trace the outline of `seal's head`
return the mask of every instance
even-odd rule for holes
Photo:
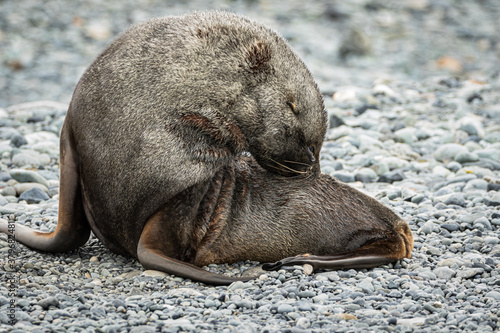
[[[260,133],[249,140],[249,150],[254,155],[261,166],[271,172],[286,176],[295,176],[303,174],[319,173],[319,155],[326,131],[326,115],[320,94],[316,90],[315,85],[296,83],[299,87],[295,89],[280,88],[275,86],[264,86],[260,87],[257,100],[262,111],[263,121]]]
[[[277,39],[270,43],[259,41],[253,44],[247,53],[247,62],[250,74],[254,82],[249,94],[243,97],[235,107],[239,108],[245,116],[240,118],[246,122],[245,126],[248,149],[256,159],[261,166],[271,172],[286,176],[295,176],[303,174],[319,173],[319,154],[325,135],[327,125],[327,116],[320,92],[311,74],[304,64],[283,40]]]

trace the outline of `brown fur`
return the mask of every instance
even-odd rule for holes
[[[236,279],[208,273],[196,266],[212,263],[232,262],[240,260],[282,261],[265,267],[273,269],[285,264],[308,262],[318,268],[369,267],[408,257],[412,247],[412,236],[406,223],[373,199],[327,176],[319,176],[319,153],[326,128],[326,116],[320,94],[309,72],[280,36],[257,23],[228,13],[210,12],[153,20],[131,28],[115,40],[92,64],[78,83],[61,133],[59,223],[53,233],[41,233],[22,226],[16,227],[16,239],[29,246],[44,251],[59,252],[77,248],[86,242],[91,230],[112,251],[137,258],[146,267],[214,284],[228,284]],[[308,252],[321,256],[283,258]],[[251,151],[252,158],[241,157],[243,151]],[[0,221],[0,231],[7,232],[7,226]]]

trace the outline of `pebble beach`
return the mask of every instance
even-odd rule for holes
[[[176,1],[57,1],[9,0],[0,2],[0,218],[44,231],[53,230],[57,224],[59,172],[59,134],[72,93],[83,71],[116,35],[132,24],[157,16],[184,14],[194,10],[217,9],[239,13],[269,25],[287,39],[312,72],[322,92],[329,117],[329,126],[321,154],[321,170],[372,196],[407,220],[416,239],[412,258],[370,270],[309,271],[307,267],[295,266],[267,273],[255,280],[214,287],[143,268],[136,260],[111,253],[94,236],[80,249],[66,253],[52,254],[36,252],[0,234],[0,332],[452,332],[500,332],[500,37],[500,5],[494,0],[475,1],[429,0],[391,1],[366,0],[344,1]],[[258,262],[206,266],[209,271],[236,276],[259,266]]]

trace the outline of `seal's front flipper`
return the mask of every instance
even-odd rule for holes
[[[146,223],[139,239],[137,251],[137,258],[144,268],[156,270],[208,284],[215,285],[228,285],[237,281],[248,281],[256,278],[258,276],[236,277],[230,277],[210,272],[192,264],[169,257],[162,248],[163,243],[161,238],[165,237],[165,233],[162,229],[162,222],[165,217],[160,210],[150,218]]]
[[[0,221],[0,232],[6,233],[15,238],[19,242],[37,250],[52,252],[64,252],[75,249],[85,244],[90,236],[90,227],[83,208],[77,153],[72,142],[72,136],[69,128],[65,122],[61,134],[60,171],[61,169],[60,180],[59,203],[58,221],[56,229],[52,232],[41,232],[19,224],[9,224]]]
[[[311,265],[314,269],[350,269],[371,268],[391,263],[404,258],[410,258],[413,245],[413,237],[409,228],[405,223],[400,223],[389,238],[380,239],[364,245],[356,250],[337,255],[326,255],[322,256],[305,254],[293,257],[286,258],[274,263],[266,263],[261,267],[265,270],[277,270],[283,266],[300,265],[307,264]]]

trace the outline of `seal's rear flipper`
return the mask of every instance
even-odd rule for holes
[[[266,263],[261,267],[265,270],[276,270],[283,266],[309,264],[315,269],[350,269],[371,268],[391,263],[404,258],[410,258],[413,245],[413,237],[407,223],[399,223],[390,237],[365,244],[356,250],[337,255],[326,255],[322,256],[305,254],[293,257],[286,258],[274,263]]]
[[[256,278],[259,276],[231,277],[210,272],[192,264],[169,257],[162,248],[163,243],[161,238],[166,236],[166,232],[162,230],[162,222],[165,217],[160,210],[147,221],[142,232],[138,243],[137,254],[137,258],[144,268],[156,270],[208,284],[215,285],[228,285],[237,281],[248,281]]]
[[[0,232],[6,233],[21,243],[33,249],[50,252],[64,252],[75,249],[86,243],[90,236],[90,227],[84,211],[81,195],[81,187],[79,173],[78,158],[72,142],[72,136],[66,124],[62,130],[61,135],[60,168],[61,172],[60,176],[59,207],[57,228],[52,232],[41,232],[19,224],[10,224],[0,221]]]

